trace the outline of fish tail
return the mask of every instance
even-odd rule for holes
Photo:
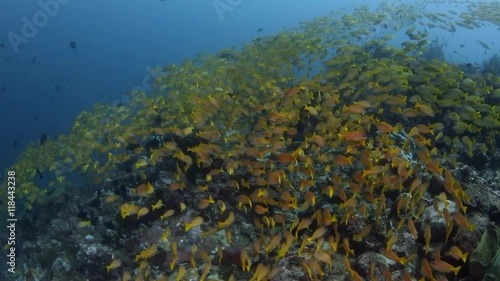
[[[457,276],[459,271],[460,271],[461,267],[462,266],[458,266],[458,267],[453,268],[453,273],[454,271],[455,276]]]

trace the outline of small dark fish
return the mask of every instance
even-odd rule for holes
[[[0,48],[4,48],[5,46],[4,42],[3,44],[2,42],[0,45]]]
[[[76,47],[76,41],[70,41],[69,44],[72,49],[75,49]]]
[[[35,168],[37,173],[38,174],[40,179],[43,179],[43,176],[41,172],[38,168]]]
[[[54,192],[54,190],[55,192],[57,188],[55,188],[53,189],[48,191],[46,194],[47,197],[53,194]]]
[[[476,40],[482,47],[486,49],[490,49],[489,45],[484,42],[480,41],[481,40]]]
[[[40,137],[39,144],[42,145],[48,140],[48,135],[46,134],[44,134]]]
[[[18,138],[14,139],[13,144],[13,148],[17,148],[18,144],[18,139],[16,139]]]
[[[464,48],[464,45],[462,44],[458,45],[462,48]]]
[[[32,64],[34,64],[37,58],[35,55],[34,58],[32,60]]]
[[[55,87],[56,91],[60,91],[61,89],[62,88],[58,85]]]
[[[1,89],[2,92],[6,92],[6,87],[4,86],[2,86]]]
[[[258,27],[257,32],[262,32],[263,30],[263,28],[259,28]]]

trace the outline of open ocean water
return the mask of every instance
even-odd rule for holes
[[[0,184],[0,240],[4,250],[0,256],[1,280],[463,280],[500,280],[500,31],[500,1],[300,1],[233,0],[187,1],[82,1],[70,0],[0,1],[0,6]]]

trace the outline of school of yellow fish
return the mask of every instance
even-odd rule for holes
[[[467,11],[442,13],[423,12],[424,4],[382,4],[375,12],[364,6],[348,12],[337,11],[274,36],[257,38],[239,51],[228,49],[161,69],[154,83],[159,94],[130,93],[131,103],[118,106],[96,105],[92,112],[83,112],[77,118],[70,134],[49,140],[43,145],[30,145],[11,169],[18,172],[19,196],[29,209],[42,202],[47,189],[36,187],[32,180],[36,175],[35,167],[56,177],[49,188],[63,187],[70,172],[84,173],[94,185],[132,173],[141,176],[142,182],[129,188],[128,200],[106,190],[101,203],[113,206],[119,219],[139,220],[152,215],[167,226],[170,220],[180,220],[185,233],[201,228],[200,237],[225,237],[211,252],[194,246],[189,264],[179,262],[177,241],[170,239],[172,230],[166,226],[160,243],[145,246],[141,252],[130,253],[136,260],[111,259],[101,269],[124,280],[218,280],[214,275],[227,245],[243,245],[238,262],[228,280],[270,280],[283,271],[280,260],[292,260],[309,280],[333,280],[333,274],[345,273],[350,280],[415,280],[445,280],[447,275],[458,275],[469,254],[454,245],[447,253],[431,247],[431,230],[428,224],[422,233],[416,227],[425,208],[432,205],[446,223],[446,243],[450,243],[452,230],[474,232],[474,226],[467,218],[467,206],[471,200],[451,171],[461,158],[492,152],[500,126],[500,78],[492,74],[467,76],[457,67],[438,60],[426,61],[419,59],[434,28],[454,32],[461,28],[480,29],[482,22],[500,25],[500,5],[496,2],[472,3],[457,1],[469,5]],[[398,264],[394,268],[372,262],[368,274],[358,272],[352,264],[367,238],[376,234],[385,238],[379,253]],[[393,249],[405,232],[421,244],[421,252],[398,254]],[[439,196],[431,197],[426,193],[432,175],[441,175],[444,188]],[[409,40],[400,48],[390,46],[391,32],[405,30]],[[201,199],[196,202],[184,201],[173,207],[165,203],[172,193]],[[232,234],[241,224],[252,224],[255,232],[244,238]],[[153,181],[151,175],[166,170],[173,181],[166,185]],[[168,265],[151,265],[147,262],[159,253],[171,256]],[[459,212],[452,213],[438,206],[452,201],[458,206]],[[441,259],[441,255],[451,256],[460,265],[455,266]],[[118,167],[132,162],[130,173]],[[221,199],[214,190],[222,188],[226,196]],[[162,138],[154,145],[148,145],[153,138]],[[80,227],[87,227],[90,222],[81,222]]]

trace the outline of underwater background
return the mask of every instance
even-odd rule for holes
[[[0,1],[0,34],[0,172],[0,223],[2,248],[0,280],[500,280],[500,1],[277,1],[254,0],[168,1],[108,1],[42,0],[33,2]]]
[[[2,97],[1,108],[1,120],[11,120],[0,123],[0,130],[6,133],[6,137],[2,138],[0,166],[1,171],[12,164],[17,156],[30,141],[37,141],[43,133],[53,137],[68,132],[76,115],[83,110],[90,110],[94,104],[119,102],[122,95],[136,88],[151,90],[149,86],[152,69],[174,63],[181,63],[184,59],[191,58],[202,52],[217,52],[224,48],[240,48],[246,42],[250,42],[254,37],[275,34],[281,30],[297,26],[299,22],[322,15],[335,8],[351,9],[364,1],[353,1],[348,4],[319,1],[311,5],[281,1],[237,1],[233,3],[206,1],[150,1],[143,3],[116,1],[100,2],[61,1],[54,16],[45,12],[44,5],[36,1],[1,1],[0,10],[4,12],[0,20],[0,27],[2,36],[0,83]],[[28,38],[23,35],[24,19],[32,23],[35,15],[39,15],[41,11],[48,16],[46,22],[42,15],[39,20],[41,28],[35,26],[35,31],[27,30]],[[17,52],[10,42],[9,33],[26,38],[28,42],[11,39],[20,44]],[[69,44],[76,41],[76,48],[72,49]]]

